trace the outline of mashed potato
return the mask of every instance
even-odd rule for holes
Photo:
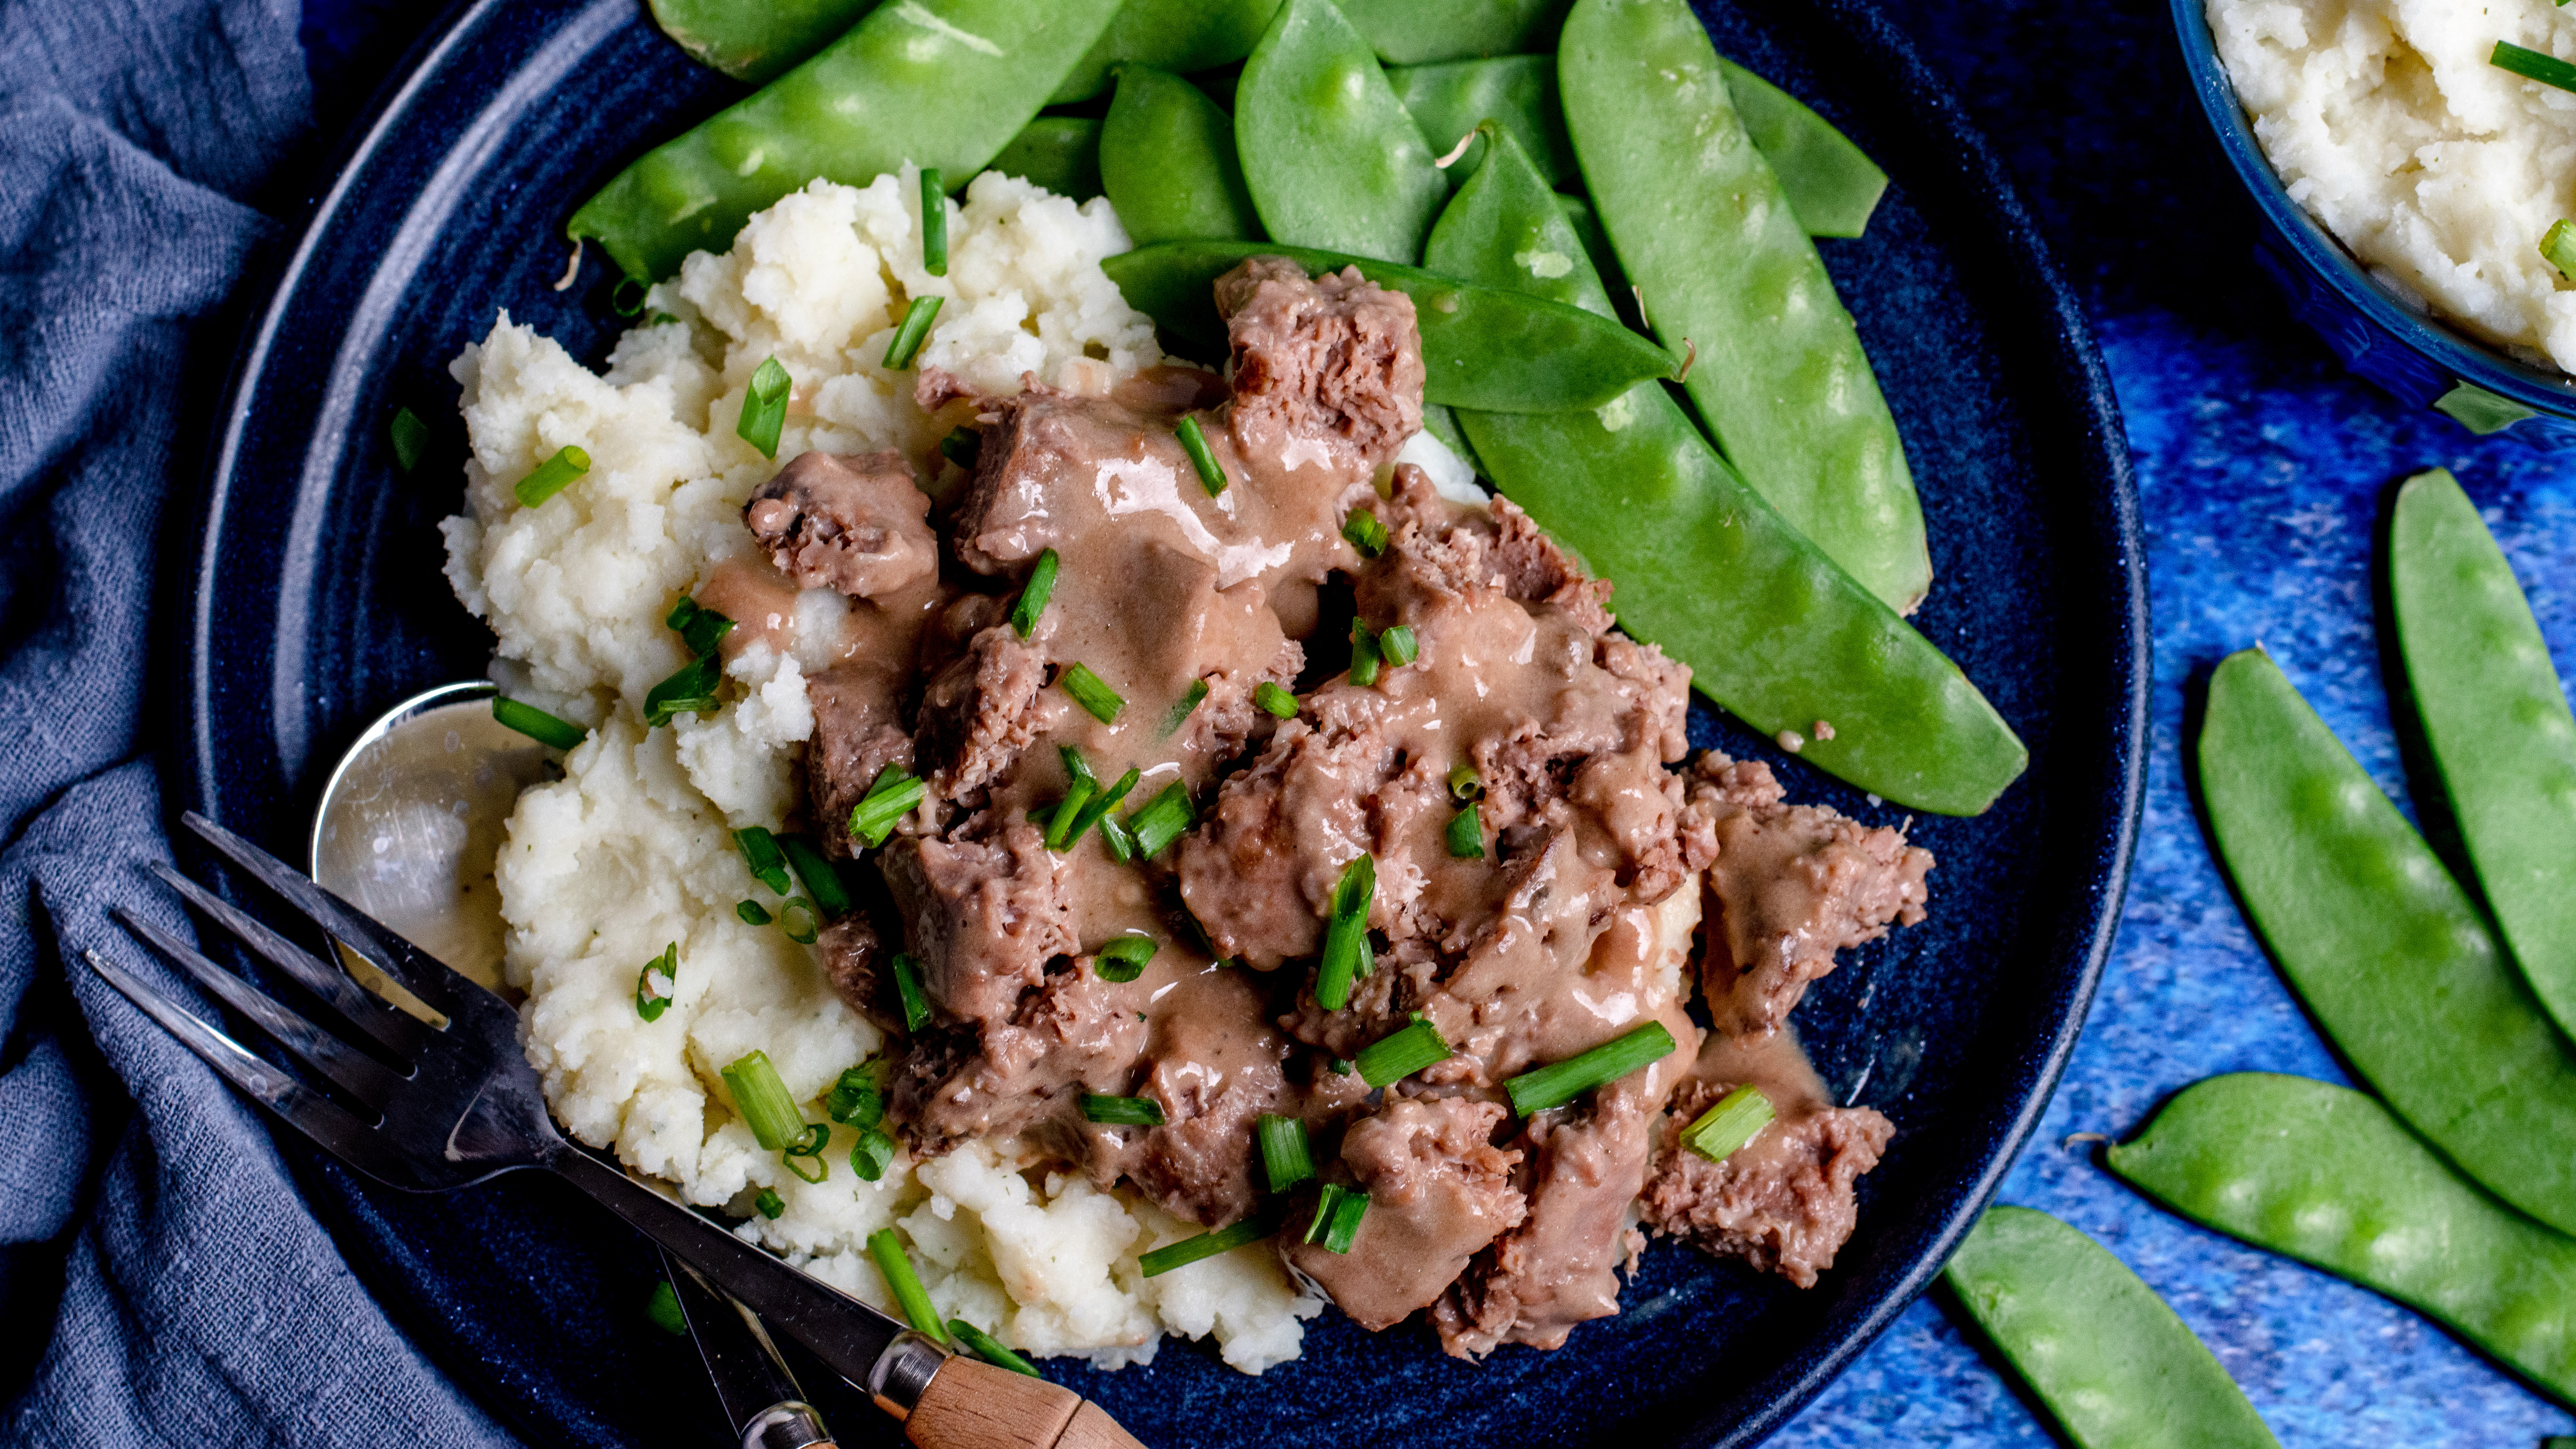
[[[1022,374],[1087,391],[1161,360],[1150,321],[1127,306],[1099,263],[1130,244],[1105,200],[1080,206],[1013,177],[981,175],[950,217],[950,274],[934,279],[920,270],[915,171],[856,189],[820,181],[752,219],[728,254],[693,254],[597,374],[506,315],[454,364],[472,444],[467,514],[445,522],[449,580],[499,637],[494,674],[508,692],[591,728],[558,781],[522,796],[499,863],[510,984],[525,993],[525,1040],[555,1116],[580,1140],[743,1220],[738,1231],[862,1299],[891,1304],[863,1240],[889,1224],[905,1234],[935,1304],[1034,1354],[1082,1354],[1107,1367],[1151,1360],[1163,1332],[1216,1336],[1227,1362],[1250,1373],[1292,1357],[1321,1301],[1295,1288],[1264,1244],[1146,1281],[1137,1256],[1199,1230],[1147,1204],[977,1145],[864,1182],[849,1167],[853,1130],[835,1127],[825,1182],[805,1184],[735,1116],[718,1071],[748,1051],[763,1050],[814,1120],[817,1096],[880,1046],[880,1032],[843,1006],[808,948],[735,916],[736,901],[771,898],[742,865],[729,832],[750,825],[779,829],[795,793],[794,749],[813,732],[802,660],[753,647],[728,666],[742,693],[713,715],[647,731],[640,714],[647,690],[687,661],[664,615],[717,564],[753,547],[740,513],[752,490],[803,451],[933,453],[939,431],[911,400],[915,376],[877,366],[911,296],[948,298],[922,358],[990,393],[1017,391]],[[734,433],[752,371],[774,354],[795,384],[777,460],[766,459]],[[540,508],[519,507],[511,486],[566,444],[588,452],[589,472]],[[671,942],[680,952],[672,1006],[650,1024],[636,1010],[638,973]],[[753,1212],[764,1188],[785,1202],[774,1221]],[[827,593],[814,617],[837,616]]]
[[[2208,16],[2221,56],[2263,148],[2293,197],[2408,304],[2429,309],[2534,363],[2576,372],[2576,289],[2536,252],[2551,223],[2576,213],[2576,96],[2515,75],[2488,63],[2496,41],[2508,41],[2566,59],[2576,59],[2576,11],[2560,11],[2548,0],[2499,0],[2471,7],[2451,0],[2208,0]]]

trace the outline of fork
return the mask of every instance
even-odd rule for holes
[[[349,1028],[348,1036],[325,1029],[218,965],[179,936],[120,906],[114,913],[125,927],[354,1104],[313,1089],[134,973],[92,951],[87,964],[230,1083],[342,1162],[391,1187],[427,1193],[467,1187],[511,1171],[541,1168],[566,1179],[804,1345],[905,1424],[906,1437],[924,1449],[1143,1449],[1102,1410],[1065,1388],[946,1352],[938,1341],[786,1264],[565,1140],[548,1118],[537,1077],[518,1044],[515,1008],[239,836],[190,811],[185,826],[323,934],[349,945],[445,1018],[434,1025],[390,1006],[339,969],[168,865],[153,862],[154,873],[207,920],[311,993]]]

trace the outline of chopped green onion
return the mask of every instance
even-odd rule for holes
[[[587,732],[579,726],[527,704],[496,695],[493,702],[493,717],[502,725],[553,748],[568,751],[574,749],[586,738]]]
[[[943,456],[962,469],[972,471],[976,466],[980,453],[980,434],[971,428],[961,426],[943,438],[939,448]]]
[[[882,1120],[884,1108],[882,1063],[873,1060],[845,1069],[825,1096],[823,1103],[827,1115],[834,1121],[861,1127],[873,1127]]]
[[[1100,794],[1100,785],[1086,766],[1071,779],[1066,795],[1050,812],[1043,843],[1049,850],[1061,853],[1069,848],[1075,839],[1075,826]]]
[[[2547,231],[2538,248],[2541,254],[2564,277],[2576,281],[2576,222],[2563,218],[2554,223]]]
[[[944,299],[937,295],[913,297],[881,364],[888,371],[901,371],[912,367],[916,355],[928,335]]]
[[[737,434],[768,458],[775,459],[792,388],[792,378],[774,355],[765,360],[751,376],[737,422]]]
[[[1256,685],[1253,694],[1254,702],[1262,709],[1281,719],[1294,718],[1298,711],[1298,701],[1291,692],[1276,683],[1265,680]]]
[[[649,729],[667,726],[680,714],[710,715],[721,706],[716,692],[722,678],[722,661],[719,655],[707,654],[695,659],[652,687],[645,699],[644,718]]]
[[[1094,953],[1093,966],[1095,974],[1105,981],[1120,983],[1136,980],[1159,949],[1152,937],[1143,935],[1124,935],[1104,944]]]
[[[1752,1085],[1739,1086],[1693,1121],[1681,1134],[1682,1143],[1709,1161],[1719,1162],[1750,1143],[1774,1118],[1774,1109],[1765,1095]]]
[[[1330,1069],[1336,1076],[1348,1076],[1355,1075],[1357,1069],[1354,1063],[1345,1058],[1335,1057],[1330,1061]]]
[[[848,827],[851,836],[870,848],[882,846],[900,820],[920,805],[926,793],[925,783],[900,766],[888,764],[879,771],[862,800],[852,810]]]
[[[1204,679],[1194,681],[1166,718],[1161,733],[1164,737],[1168,737],[1179,730],[1206,698],[1210,687]]]
[[[1419,1015],[1412,1023],[1363,1049],[1354,1060],[1359,1076],[1371,1089],[1381,1088],[1450,1057],[1452,1050],[1432,1021]]]
[[[1453,798],[1463,802],[1481,801],[1485,794],[1485,788],[1476,770],[1471,766],[1463,762],[1454,766],[1447,776],[1448,787]]]
[[[772,923],[773,915],[757,901],[752,899],[745,899],[738,902],[735,910],[739,919],[752,926],[766,926]]]
[[[623,277],[613,286],[611,296],[612,309],[621,317],[634,317],[641,314],[648,299],[648,284],[631,277]]]
[[[1363,620],[1354,619],[1351,626],[1351,655],[1348,677],[1353,685],[1364,687],[1373,686],[1378,680],[1382,662],[1378,637]]]
[[[774,834],[764,827],[747,827],[734,832],[734,840],[751,874],[775,894],[787,895],[792,885],[785,859]]]
[[[875,1126],[864,1126],[858,1129],[857,1140],[851,1153],[850,1162],[853,1172],[865,1181],[879,1181],[897,1153],[897,1145],[893,1138]]]
[[[1086,711],[1105,724],[1114,724],[1125,701],[1083,663],[1075,662],[1066,667],[1058,682]]]
[[[656,1284],[646,1306],[647,1319],[658,1329],[674,1337],[686,1337],[689,1332],[689,1326],[672,1282],[665,1280]]]
[[[1184,416],[1175,430],[1209,497],[1221,496],[1228,485],[1228,477],[1212,451],[1195,416]]]
[[[772,1189],[762,1188],[755,1200],[755,1209],[766,1219],[774,1220],[781,1216],[785,1206],[782,1198]]]
[[[2499,40],[2491,53],[2490,64],[2516,74],[2565,91],[2576,92],[2576,66],[2548,54]]]
[[[1279,1193],[1315,1176],[1305,1123],[1298,1118],[1273,1114],[1262,1114],[1258,1119],[1257,1134],[1270,1192]]]
[[[1160,1104],[1150,1098],[1139,1096],[1112,1096],[1085,1092],[1081,1096],[1081,1109],[1086,1120],[1094,1123],[1118,1125],[1162,1126],[1168,1120]]]
[[[830,1130],[826,1123],[808,1123],[800,1139],[782,1150],[783,1164],[801,1179],[811,1184],[818,1184],[828,1179],[828,1164],[820,1155],[829,1142]]]
[[[1069,745],[1059,746],[1059,759],[1070,780],[1087,783],[1097,787],[1098,778],[1079,749]]]
[[[911,1327],[945,1346],[946,1333],[913,1266],[893,1228],[882,1228],[871,1234],[867,1240],[868,1251]]]
[[[1303,1238],[1304,1243],[1319,1244],[1335,1254],[1347,1254],[1354,1243],[1357,1230],[1369,1204],[1368,1193],[1327,1182],[1322,1185],[1314,1215]]]
[[[1470,802],[1456,813],[1446,830],[1446,845],[1450,857],[1461,859],[1482,859],[1485,854],[1482,825],[1478,806]]]
[[[635,997],[635,1002],[639,1016],[647,1023],[656,1021],[666,1012],[676,992],[677,948],[675,941],[666,946],[665,952],[646,963],[639,973]],[[655,985],[654,978],[657,972],[661,975],[664,985]]]
[[[1015,632],[1024,640],[1030,638],[1046,606],[1060,566],[1060,558],[1056,550],[1051,547],[1042,551],[1032,567],[1028,578],[1010,616]]]
[[[686,648],[692,656],[705,656],[717,652],[722,640],[735,626],[735,620],[699,604],[684,594],[666,617],[666,626],[681,634]]]
[[[919,173],[924,271],[933,276],[946,276],[948,268],[948,241],[944,185],[939,167],[928,167]]]
[[[1186,786],[1177,780],[1166,787],[1144,806],[1130,815],[1124,823],[1132,834],[1135,853],[1139,859],[1151,859],[1185,833],[1194,822],[1194,807]]]
[[[1138,1261],[1143,1275],[1149,1278],[1266,1238],[1278,1229],[1267,1212],[1256,1213],[1224,1229],[1199,1235],[1143,1254]]]
[[[677,315],[664,311],[656,310],[646,321],[647,327],[656,327],[680,323],[681,319]]]
[[[1317,1002],[1327,1010],[1339,1010],[1347,1005],[1352,980],[1367,973],[1361,959],[1371,953],[1367,937],[1368,921],[1374,889],[1374,860],[1369,855],[1359,855],[1347,864],[1335,887],[1315,991]]]
[[[1028,1360],[982,1330],[961,1318],[953,1318],[947,1323],[951,1334],[976,1355],[993,1364],[1027,1376],[1043,1379],[1044,1375]]]
[[[1120,803],[1141,779],[1141,772],[1132,766],[1113,784],[1099,791],[1073,818],[1067,842],[1068,848],[1095,824],[1104,826],[1104,836],[1111,819],[1109,812]],[[1126,858],[1118,854],[1117,847],[1113,844],[1110,852],[1122,861]]]
[[[1650,1021],[1573,1057],[1513,1077],[1504,1084],[1517,1114],[1525,1117],[1567,1103],[1580,1094],[1616,1080],[1663,1058],[1675,1050],[1678,1044],[1663,1023]]]
[[[1399,624],[1389,627],[1377,637],[1378,652],[1387,664],[1398,667],[1410,664],[1418,656],[1418,641],[1414,630],[1409,626]]]
[[[802,836],[779,837],[778,843],[818,913],[829,920],[850,913],[854,903],[834,864]]]
[[[513,489],[521,506],[533,508],[543,504],[589,470],[590,462],[588,454],[578,446],[566,445],[520,480]]]
[[[891,969],[896,983],[907,1032],[918,1033],[930,1022],[931,1012],[918,961],[908,953],[898,953],[892,958]]]
[[[722,1070],[721,1075],[734,1097],[737,1110],[764,1150],[781,1151],[804,1139],[808,1125],[765,1053],[755,1049]]]
[[[1388,544],[1388,530],[1373,510],[1357,510],[1345,519],[1341,529],[1342,536],[1351,543],[1363,557],[1372,559],[1380,555]]]
[[[780,908],[778,919],[783,933],[798,944],[813,945],[819,938],[821,920],[812,903],[802,897],[790,897]]]
[[[407,406],[398,408],[391,421],[389,429],[392,448],[399,468],[406,473],[415,469],[426,449],[430,434],[429,426]]]
[[[1105,814],[1097,821],[1105,846],[1114,861],[1122,864],[1131,863],[1136,857],[1137,848],[1135,839],[1129,828],[1113,815]]]

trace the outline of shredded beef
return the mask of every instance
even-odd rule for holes
[[[1678,1092],[1641,1203],[1645,1222],[1657,1233],[1686,1239],[1716,1256],[1740,1258],[1758,1270],[1775,1272],[1802,1288],[1812,1287],[1853,1231],[1857,1221],[1855,1180],[1876,1165],[1895,1131],[1886,1116],[1867,1108],[1815,1108],[1772,1124],[1745,1147],[1716,1164],[1679,1145],[1679,1131],[1730,1091],[1727,1085],[1695,1081]]]
[[[984,628],[974,636],[965,653],[945,666],[923,690],[916,745],[923,775],[932,791],[949,800],[968,798],[1002,776],[1045,729],[1046,717],[1040,697],[1050,672],[1043,641],[1023,640],[1008,622]]]
[[[1366,282],[1355,267],[1310,280],[1295,262],[1275,257],[1250,259],[1217,280],[1217,306],[1229,322],[1234,399],[1231,423],[1240,448],[1276,451],[1284,439],[1329,439],[1373,467],[1389,458],[1421,427],[1421,391],[1425,377],[1412,299]]]

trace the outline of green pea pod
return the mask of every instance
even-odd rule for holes
[[[786,71],[858,22],[880,0],[770,0],[748,5],[739,0],[650,0],[650,10],[659,28],[695,60],[736,78],[760,85]]]
[[[1700,690],[1763,733],[1808,735],[1801,757],[1857,786],[1913,808],[1956,815],[1979,813],[2025,769],[2028,753],[2007,724],[1950,660],[1786,523],[1730,469],[1661,384],[1648,381],[1602,410],[1533,416],[1461,411],[1460,419],[1489,478],[1617,587],[1613,599],[1622,626],[1691,666]],[[1558,200],[1507,134],[1446,210],[1429,243],[1429,256],[1442,269],[1608,315],[1611,303]]]
[[[1551,50],[1571,0],[1359,0],[1350,7],[1351,18],[1387,65],[1404,65]]]
[[[1285,256],[1314,273],[1355,265],[1369,280],[1413,298],[1427,375],[1424,396],[1428,403],[1501,412],[1543,412],[1600,407],[1642,380],[1670,374],[1674,360],[1646,338],[1578,308],[1404,266],[1318,250],[1260,242],[1190,241],[1159,243],[1106,259],[1103,267],[1131,304],[1177,338],[1223,356],[1226,333],[1212,301],[1214,280],[1250,256]]]
[[[2444,1163],[2379,1103],[2363,1093],[2303,1078],[2249,1073],[2214,1077],[2190,1086],[2165,1105],[2134,1141],[2109,1148],[2109,1165],[2125,1181],[2196,1222],[2370,1288],[2443,1322],[2566,1402],[2576,1402],[2576,1241],[2545,1229],[2486,1195]]]
[[[1246,64],[1235,93],[1236,139],[1248,187],[1265,230],[1282,242],[1400,263],[1412,263],[1449,188],[1420,129],[1395,96],[1370,47],[1331,0],[1286,0]]]
[[[987,169],[1023,177],[1058,195],[1082,201],[1104,194],[1100,156],[1104,125],[1100,119],[1042,116],[1030,123],[995,155]]]
[[[2214,1356],[2153,1290],[2093,1239],[2045,1213],[1999,1205],[1985,1213],[1943,1272],[1956,1297],[2079,1449],[2277,1449],[2277,1441]]]
[[[1657,334],[1679,352],[1686,339],[1698,352],[1685,386],[1731,462],[1782,514],[1855,577],[1901,612],[1910,612],[1929,590],[1931,574],[1922,518],[1892,416],[1819,256],[1729,100],[1708,35],[1683,0],[1577,0],[1560,42],[1560,83],[1570,132],[1591,199]]]
[[[841,38],[755,94],[637,160],[581,206],[567,227],[571,237],[596,239],[628,276],[649,280],[672,274],[691,250],[725,248],[751,215],[818,177],[861,186],[909,161],[940,168],[959,185],[983,168],[1034,116],[1047,94],[1102,31],[1119,0],[904,0],[875,10]]]
[[[1756,74],[1720,56],[1719,63],[1733,105],[1752,140],[1780,182],[1793,210],[1811,237],[1860,238],[1889,181],[1887,175],[1861,149],[1807,106]]]
[[[2325,1033],[2386,1101],[2450,1160],[2506,1201],[2562,1231],[2576,1232],[2576,1063],[2464,893],[2427,846],[2302,699],[2270,657],[2257,648],[2227,657],[2213,674],[2196,755],[2211,834],[2252,923]]]
[[[1085,100],[1111,88],[1114,70],[1125,64],[1140,64],[1177,74],[1235,64],[1248,56],[1272,19],[1282,0],[1126,0],[1101,36],[1051,95],[1050,105]]]
[[[1130,237],[1140,245],[1163,240],[1259,237],[1259,227],[1241,172],[1230,117],[1190,81],[1140,64],[1120,67],[1116,91],[1100,136],[1099,165],[1104,187]]]
[[[2396,635],[2411,700],[2486,901],[2534,993],[2563,1029],[2576,1037],[2576,723],[2550,660],[2549,648],[2507,562],[2471,502],[2448,472],[2438,469],[2406,480],[2395,495],[2387,561]]]
[[[1389,83],[1433,147],[1443,154],[1489,119],[1517,138],[1553,187],[1577,179],[1578,171],[1558,98],[1555,60],[1550,55],[1512,55],[1492,58],[1404,67],[1387,71]],[[1481,164],[1484,142],[1478,138],[1446,170],[1453,183],[1463,182]]]

